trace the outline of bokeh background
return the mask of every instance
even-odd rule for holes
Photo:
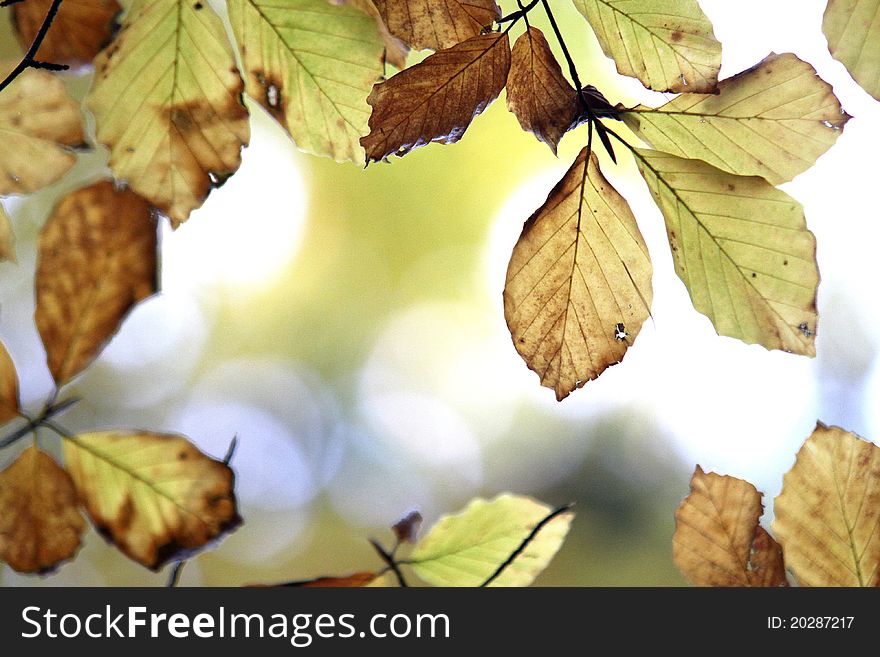
[[[461,507],[471,498],[512,490],[555,504],[575,501],[578,514],[569,538],[539,585],[683,585],[671,561],[673,514],[695,465],[749,479],[764,492],[769,513],[785,472],[818,418],[876,439],[880,434],[880,319],[876,156],[880,149],[880,108],[829,55],[820,27],[825,0],[702,0],[724,49],[723,78],[755,64],[771,52],[792,51],[815,66],[853,117],[836,145],[815,167],[783,188],[804,204],[809,226],[817,235],[820,270],[818,358],[809,360],[718,337],[708,320],[694,311],[673,269],[660,213],[623,149],[619,167],[603,161],[606,174],[631,203],[648,243],[655,265],[653,315],[623,362],[560,404],[518,357],[505,328],[501,297],[507,261],[525,219],[537,208],[587,140],[583,126],[563,139],[559,158],[521,129],[499,99],[454,146],[431,145],[392,163],[362,169],[300,154],[275,122],[251,102],[253,136],[239,172],[179,229],[163,231],[163,293],[138,307],[96,363],[69,388],[84,400],[61,420],[70,431],[126,426],[186,433],[206,452],[221,457],[235,434],[240,446],[233,462],[245,526],[185,568],[182,585],[231,585],[299,579],[378,567],[367,537],[389,539],[388,526],[414,508],[429,522]],[[18,264],[0,263],[0,331],[20,371],[24,405],[39,407],[53,387],[32,318],[35,237],[52,207],[65,193],[106,175],[106,149],[95,148],[60,183],[32,197],[3,199],[18,237]],[[131,563],[91,530],[78,557],[50,578],[23,577],[0,565],[2,585],[161,585],[168,578]],[[661,104],[665,99],[618,75],[569,0],[552,1],[584,79],[602,89],[612,102]],[[0,56],[18,57],[5,10],[0,16]],[[66,76],[72,92],[82,97],[91,82],[88,71]],[[16,448],[0,452],[0,466],[14,459]],[[532,22],[551,33],[541,16]]]

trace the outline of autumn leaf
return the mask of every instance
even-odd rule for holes
[[[82,146],[85,140],[79,104],[67,95],[63,80],[45,71],[27,68],[0,95],[0,135],[3,145],[0,155],[0,195],[16,193],[25,194],[36,191],[58,180],[76,163],[76,157],[71,148]]]
[[[755,67],[720,82],[717,95],[684,94],[657,109],[641,106],[620,112],[620,116],[640,137],[656,148],[686,158],[701,159],[723,170],[740,175],[759,175],[775,185],[787,181],[811,167],[819,157],[835,143],[849,117],[842,109],[830,86],[816,75],[815,69],[792,54],[772,54]]]
[[[355,7],[330,5],[326,0],[229,0],[230,18],[246,70],[248,95],[256,100],[287,129],[299,148],[309,153],[362,164],[365,158],[358,140],[366,133],[370,109],[366,102],[367,93],[383,73],[382,60],[384,45],[374,18]]]
[[[352,588],[369,586],[377,577],[376,573],[370,572],[360,572],[342,577],[322,577],[310,580],[290,582],[278,585],[282,587],[325,588]]]
[[[2,205],[0,205],[0,262],[5,261],[16,261],[15,248],[15,239],[11,221]]]
[[[162,211],[176,226],[186,220],[194,209],[200,207],[212,189],[232,175],[240,165],[242,148],[249,140],[248,113],[241,100],[243,84],[235,65],[233,52],[220,19],[206,3],[183,0],[136,0],[127,14],[117,37],[95,60],[96,75],[86,103],[95,116],[97,139],[110,148],[110,167],[117,179],[126,181],[130,187]]]
[[[830,52],[835,59],[843,63],[856,82],[875,98],[880,100],[880,0],[829,0],[825,12],[823,22],[823,31],[827,39]]]
[[[114,19],[123,10],[115,0],[65,0],[61,5],[37,53],[38,58],[43,61],[74,66],[89,64],[103,47],[110,41],[114,30]],[[17,38],[23,49],[27,50],[34,41],[54,0],[28,0],[12,6],[12,16]]]
[[[880,586],[880,485],[880,448],[847,431],[819,423],[798,453],[795,465],[784,477],[782,492],[775,500],[773,529],[784,551],[786,563],[803,586]]]
[[[0,424],[5,423],[19,416],[19,391],[18,378],[15,366],[5,345],[0,340]]]
[[[182,436],[142,432],[102,431],[82,434],[63,442],[65,461],[78,494],[96,527],[124,553],[145,566],[155,570],[170,561],[182,559],[240,525],[233,491],[234,475],[226,464],[206,456]]]
[[[373,0],[380,14],[391,33],[416,50],[429,49],[435,50],[446,49],[480,34],[484,28],[490,27],[501,14],[495,0]]]
[[[517,118],[523,130],[533,133],[537,139],[547,144],[556,155],[559,140],[575,123],[579,115],[579,109],[576,91],[564,76],[542,32],[538,28],[530,27],[517,40],[513,48],[507,84],[507,107]]]
[[[499,32],[472,38],[449,49],[436,52],[418,64],[395,75],[385,82],[375,85],[367,100],[373,109],[369,121],[370,133],[360,140],[369,161],[379,161],[393,154],[402,156],[414,149],[434,141],[449,144],[458,142],[475,116],[479,114],[498,96],[505,85],[511,62],[511,54],[508,36]]]
[[[385,50],[384,57],[387,62],[399,69],[402,69],[406,67],[409,48],[405,43],[390,33],[373,0],[330,0],[333,4],[342,5],[349,5],[357,8],[371,16],[376,20],[384,44]]]
[[[562,544],[573,519],[573,513],[565,509],[553,510],[548,506],[526,497],[504,494],[491,501],[474,499],[461,513],[442,517],[416,545],[407,561],[421,579],[438,586],[480,586],[492,577],[489,586],[527,586],[547,566]]]
[[[608,367],[621,361],[650,312],[652,267],[646,246],[628,204],[601,174],[595,154],[590,157],[589,171],[585,171],[588,152],[584,149],[559,184],[552,190],[545,203],[526,223],[509,263],[504,294],[505,315],[514,344],[528,366],[540,376],[541,384],[554,389],[558,400],[598,376]]]
[[[15,462],[0,474],[0,559],[21,573],[43,573],[53,570],[62,562],[74,556],[80,544],[80,536],[86,526],[77,506],[77,496],[70,478],[51,456],[31,445],[24,451]]]
[[[69,194],[58,204],[39,235],[36,280],[36,304],[35,321],[46,349],[48,366],[57,384],[62,385],[85,368],[99,353],[105,344],[114,334],[133,305],[154,293],[157,288],[157,226],[148,204],[133,192],[116,190],[110,181],[102,181]]]
[[[710,318],[718,334],[740,339],[747,343],[809,356],[815,355],[816,297],[819,275],[815,256],[816,248],[815,237],[807,229],[803,211],[799,203],[761,178],[737,176],[720,170],[707,163],[652,150],[635,150],[637,164],[664,216],[676,271],[688,290],[695,309]]]
[[[675,512],[676,526],[673,538],[673,558],[677,566],[688,579],[697,586],[787,586],[781,550],[773,539],[758,523],[763,511],[762,496],[750,482],[733,477],[704,472],[701,467],[697,466],[690,483],[690,493]]]
[[[715,39],[712,25],[695,0],[573,0],[576,7],[590,23],[606,56],[614,59],[619,73],[637,78],[648,88],[657,91],[708,93],[714,92],[721,63],[721,44]]]

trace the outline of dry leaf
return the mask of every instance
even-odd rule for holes
[[[481,33],[484,28],[490,27],[501,14],[495,0],[373,0],[390,32],[415,50],[430,49],[437,50],[449,48]]]
[[[747,343],[809,356],[815,355],[816,297],[819,280],[815,238],[807,228],[802,206],[797,201],[759,177],[734,176],[699,160],[685,159],[660,151],[635,150],[637,164],[664,216],[676,271],[688,289],[695,309],[710,318],[718,334],[737,338]]]
[[[817,76],[815,69],[792,54],[772,54],[755,67],[720,82],[717,95],[685,94],[656,109],[642,106],[620,112],[620,116],[640,137],[656,148],[686,158],[700,159],[728,172],[740,175],[759,175],[775,185],[790,180],[813,165],[819,156],[835,143],[849,117],[842,109],[830,85]]]
[[[0,205],[0,262],[5,261],[16,262],[15,247],[15,237],[10,219],[2,205]]]
[[[0,340],[0,424],[7,422],[19,416],[19,392],[18,377],[14,364],[4,343]]]
[[[38,260],[36,276],[36,324],[46,349],[48,365],[57,384],[61,385],[85,368],[98,354],[117,329],[133,305],[154,293],[157,288],[157,226],[148,204],[133,192],[116,190],[110,181],[102,181],[69,194],[58,204],[42,230],[38,244]]]
[[[111,39],[114,29],[114,19],[123,10],[115,0],[64,0],[59,7],[58,12],[36,55],[40,60],[73,66],[89,64],[97,54]],[[24,50],[30,48],[54,0],[28,0],[12,6],[13,21],[19,42]]]
[[[0,195],[16,193],[25,194],[36,191],[58,180],[76,163],[76,157],[70,148],[81,146],[85,141],[79,104],[67,95],[63,80],[46,71],[27,68],[0,95],[0,124],[3,134],[0,152]]]
[[[391,527],[399,544],[406,543],[415,543],[423,521],[422,515],[417,511],[413,511],[400,520]]]
[[[373,17],[376,21],[385,46],[385,60],[397,68],[401,70],[406,67],[409,47],[399,39],[391,34],[378,11],[373,0],[330,0],[333,4],[342,5],[347,4],[357,8]]]
[[[69,476],[48,454],[32,446],[21,454],[15,462],[0,474],[0,559],[21,573],[46,573],[74,555],[80,544],[80,536],[86,525],[78,509],[76,492]]]
[[[96,527],[129,557],[154,570],[168,562],[186,557],[240,524],[233,492],[234,475],[226,464],[206,456],[182,436],[137,432],[104,431],[82,434],[64,441],[64,458],[78,494]]]
[[[498,96],[505,85],[510,65],[511,51],[507,34],[494,33],[472,38],[447,50],[438,51],[420,63],[395,75],[385,82],[375,85],[367,100],[373,109],[369,120],[370,134],[360,140],[369,161],[379,161],[393,154],[400,156],[434,141],[449,144],[459,140],[476,115],[480,113]]]
[[[673,558],[679,569],[690,581],[699,586],[785,586],[786,582],[781,553],[777,544],[758,523],[763,512],[762,495],[748,482],[734,477],[705,473],[698,465],[691,480],[689,494],[676,511],[676,527],[673,539]]]
[[[517,40],[513,48],[507,84],[507,107],[517,118],[524,131],[531,132],[541,141],[547,144],[556,155],[558,142],[578,119],[579,111],[577,92],[564,76],[559,64],[555,58],[546,39],[541,31],[530,26]]]
[[[377,578],[376,573],[370,572],[359,572],[348,576],[342,577],[322,577],[306,581],[292,582],[280,585],[286,587],[325,588],[340,588],[363,587],[368,586]]]
[[[628,204],[601,174],[595,154],[590,157],[589,173],[585,172],[587,155],[584,149],[559,184],[553,189],[544,205],[527,221],[510,260],[504,293],[505,316],[516,348],[528,366],[540,376],[541,384],[554,389],[558,400],[562,400],[572,391],[598,376],[608,367],[621,361],[650,312],[652,267],[646,246]]]
[[[773,530],[784,550],[786,563],[803,586],[880,586],[880,485],[880,448],[847,431],[819,423],[798,453],[796,463],[784,477],[782,491],[775,501]]]
[[[382,58],[385,46],[374,18],[355,7],[330,5],[326,0],[229,0],[229,16],[241,52],[246,74],[248,95],[256,100],[280,123],[286,128],[299,148],[307,152],[363,165],[365,156],[358,140],[366,133],[370,109],[365,99],[373,85],[383,74]]]
[[[234,55],[221,20],[206,3],[187,0],[136,0],[127,14],[117,37],[95,60],[96,75],[86,103],[95,115],[97,139],[110,148],[110,166],[116,178],[123,181],[167,215],[175,226],[186,220],[191,211],[201,206],[209,193],[237,170],[241,161],[241,149],[249,140],[248,114],[240,96],[244,86],[235,64]]]
[[[823,31],[828,41],[829,50],[834,58],[843,63],[854,79],[873,97],[880,100],[880,0],[829,0],[825,12],[823,22]]]

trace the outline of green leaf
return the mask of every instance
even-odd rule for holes
[[[723,170],[740,175],[760,175],[775,185],[787,181],[811,167],[819,156],[833,145],[850,117],[843,111],[829,84],[817,76],[815,69],[792,54],[772,54],[755,67],[720,82],[717,95],[682,94],[658,109],[642,106],[622,112],[621,116],[628,126],[653,147],[686,158],[701,159]]]
[[[286,128],[300,149],[310,153],[362,164],[366,159],[358,140],[366,134],[370,110],[366,100],[374,83],[382,77],[384,45],[375,19],[355,7],[330,5],[326,0],[229,0],[229,15],[247,73],[246,91]]]
[[[708,93],[715,90],[721,62],[721,44],[715,39],[712,25],[699,6],[697,0],[573,0],[574,4],[590,23],[606,56],[614,59],[619,73],[638,78],[647,88],[660,91]]]
[[[663,152],[639,149],[634,151],[639,168],[664,216],[676,271],[688,289],[694,307],[710,319],[719,334],[737,338],[747,343],[809,356],[815,356],[816,298],[819,275],[815,256],[816,246],[814,235],[807,230],[803,209],[799,203],[761,178],[738,176],[720,170],[702,161],[685,159]]]
[[[880,0],[829,0],[824,16],[823,29],[828,41],[829,50],[834,58],[844,64],[854,79],[873,97],[880,100]]]
[[[545,569],[562,544],[571,524],[573,513],[567,510],[554,512],[550,507],[526,497],[504,494],[491,501],[480,499],[473,500],[461,513],[442,517],[416,545],[409,560],[416,574],[425,581],[438,586],[480,586],[513,557],[512,561],[490,582],[490,586],[527,586]],[[538,526],[549,517],[545,525]]]

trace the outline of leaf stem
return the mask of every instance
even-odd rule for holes
[[[50,421],[56,416],[61,414],[80,401],[79,398],[70,398],[56,404],[51,400],[46,405],[39,415],[35,418],[20,412],[20,416],[28,422],[15,431],[0,440],[0,449],[8,446],[16,442],[41,427],[46,427],[63,435],[55,425]]]
[[[408,584],[401,571],[398,563],[394,558],[393,554],[386,551],[379,542],[374,539],[369,539],[370,543],[382,559],[395,574],[401,587],[408,587]]]
[[[46,36],[54,20],[63,0],[53,0],[40,28],[27,52],[18,64],[0,84],[0,93],[8,86],[27,68],[40,68],[57,71],[68,69],[67,65],[43,62],[36,59],[36,55]],[[5,0],[0,6],[8,6],[16,3],[21,0]]]

